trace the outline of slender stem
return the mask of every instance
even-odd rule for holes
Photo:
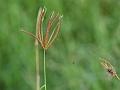
[[[47,87],[46,76],[46,63],[45,56],[46,58],[45,48],[44,51],[44,78],[45,90],[47,90],[46,85]]]
[[[39,66],[40,68],[39,63],[39,52],[38,41],[36,39],[35,43],[35,47],[36,51],[35,49],[36,53],[36,90],[40,90],[40,77]]]

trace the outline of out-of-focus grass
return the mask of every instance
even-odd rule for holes
[[[22,28],[28,31],[35,33],[35,27],[37,14],[39,6],[46,6],[48,13],[52,10],[57,11],[64,15],[61,32],[55,43],[47,53],[47,80],[49,90],[119,90],[120,86],[119,85],[119,81],[116,79],[111,79],[107,76],[102,68],[99,63],[99,57],[103,57],[110,58],[118,73],[120,76],[120,70],[119,72],[120,64],[120,11],[119,13],[120,7],[120,0],[48,0],[41,1],[35,0],[0,0],[0,12],[1,10],[0,17],[0,90],[34,90],[35,84],[35,57],[34,40],[30,37],[18,31]],[[40,53],[41,58],[40,60],[41,70],[41,74],[44,72],[42,67],[43,63],[42,58],[43,52],[40,48],[41,55]]]

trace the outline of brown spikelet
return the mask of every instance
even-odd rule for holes
[[[53,31],[50,37],[52,38],[49,38],[49,42],[47,43],[46,48],[49,48],[50,46],[56,38],[60,30],[61,25],[61,21],[60,23],[59,21],[55,28],[55,31]]]
[[[39,38],[42,48],[43,46],[43,42],[42,44],[43,40],[42,29],[42,25],[46,11],[45,8],[40,8],[39,11],[37,19],[36,28],[36,34],[37,38]]]
[[[36,39],[40,44],[41,42],[38,37],[37,37],[30,32],[23,30],[19,30],[31,36]]]
[[[45,48],[49,48],[50,45],[52,44],[56,37],[56,38],[60,30],[60,26],[61,26],[61,18],[62,18],[62,16],[59,16],[59,14],[56,15],[55,16],[53,16],[53,18],[50,18],[49,22],[51,23],[48,25],[48,28],[46,32],[46,36],[45,36]],[[51,34],[50,37],[49,37],[49,32],[51,30],[51,28],[54,22],[57,22],[53,30],[53,29]],[[48,32],[47,32],[48,31]],[[49,37],[49,38],[48,37]]]

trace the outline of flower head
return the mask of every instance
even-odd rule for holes
[[[103,67],[105,68],[108,73],[109,74],[113,77],[115,77],[120,80],[120,79],[117,74],[116,71],[110,62],[103,58],[102,57],[102,61],[100,62]]]
[[[44,30],[43,32],[42,26],[46,12],[46,8],[40,8],[38,14],[36,26],[36,35],[33,35],[32,33],[22,30],[23,31],[28,34],[32,36],[36,39],[36,44],[38,42],[42,47],[42,48],[46,50],[46,48],[47,50],[56,38],[60,30],[62,17],[59,13],[55,14],[53,11],[49,18],[47,22],[47,24],[45,34],[43,34]]]

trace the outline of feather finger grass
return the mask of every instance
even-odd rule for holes
[[[20,30],[23,32],[33,37],[35,40],[36,56],[36,90],[39,90],[45,88],[43,89],[47,90],[47,81],[46,74],[47,76],[46,71],[46,52],[47,50],[52,44],[58,35],[59,31],[60,33],[61,23],[62,17],[59,13],[55,14],[53,11],[49,18],[48,23],[47,21],[46,31],[44,35],[43,32],[42,26],[46,12],[46,8],[40,8],[38,13],[36,27],[36,35],[32,34],[33,33],[24,30]],[[40,69],[39,62],[39,52],[38,45],[42,45],[41,46],[43,49],[43,53],[44,57],[43,55],[44,63],[44,71],[43,69],[44,73],[44,86],[43,84],[40,88],[41,83],[40,85],[40,74],[39,67]],[[53,33],[50,33],[51,32]]]

